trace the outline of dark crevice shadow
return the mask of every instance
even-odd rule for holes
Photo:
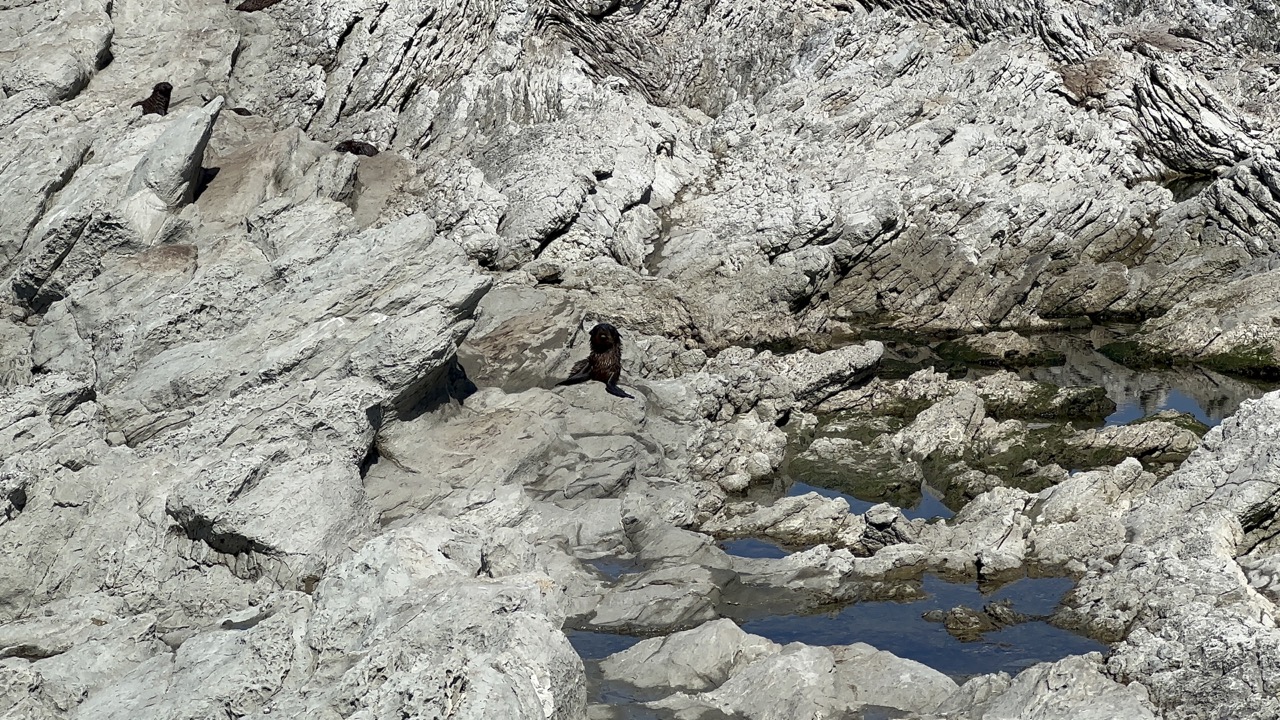
[[[359,475],[362,480],[366,477],[371,467],[376,464],[382,458],[375,440],[370,446],[365,456],[362,460],[359,466]]]
[[[580,215],[580,212],[576,212],[573,216],[566,221],[562,226],[547,233],[543,236],[534,252],[533,257],[536,259],[554,242],[567,234],[574,226]]]
[[[455,401],[461,405],[479,389],[468,377],[465,369],[455,356],[443,369],[425,378],[407,390],[393,403],[397,419],[404,422],[410,422],[425,414],[430,413]]]
[[[375,406],[365,409],[366,417],[373,431],[373,438],[359,466],[359,474],[362,481],[366,476],[369,470],[380,458],[377,440],[378,433],[382,427],[384,418],[384,410],[379,406]]]
[[[1172,192],[1174,203],[1182,203],[1195,197],[1210,187],[1217,178],[1213,176],[1204,176],[1193,175],[1189,176],[1181,176],[1162,182],[1161,185]]]
[[[216,167],[200,169],[200,176],[195,186],[192,201],[198,201],[201,196],[220,172],[220,168]]]

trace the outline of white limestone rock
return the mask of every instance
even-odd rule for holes
[[[1121,643],[1105,667],[1112,679],[1142,681],[1165,716],[1275,716],[1269,558],[1274,548],[1269,399],[1212,432],[1180,473],[1155,486],[1128,464],[1039,495],[993,488],[949,525],[909,523],[884,507],[863,518],[811,499],[730,517],[730,498],[781,467],[787,417],[887,400],[915,410],[948,399],[899,438],[906,454],[952,458],[974,443],[1017,441],[983,416],[1028,387],[1000,377],[985,393],[927,371],[903,386],[864,379],[878,355],[874,343],[783,355],[751,349],[866,323],[945,331],[1060,328],[1086,317],[1163,314],[1222,329],[1222,343],[1269,341],[1262,291],[1279,236],[1273,24],[1254,6],[1101,7],[1069,0],[887,3],[461,3],[432,0],[285,2],[252,14],[197,0],[9,4],[0,14],[0,305],[0,635],[58,655],[0,659],[4,712],[34,717],[376,717],[404,714],[569,719],[585,714],[580,664],[559,633],[563,622],[605,609],[614,623],[682,625],[716,617],[715,596],[748,575],[793,592],[837,593],[836,584],[937,569],[999,573],[1051,561],[1087,574],[1061,619]],[[790,718],[796,706],[839,716],[876,699],[844,693],[840,652],[798,646],[758,660],[681,708]],[[1055,701],[994,679],[981,684],[1001,712],[1142,711],[1088,671],[1053,674]],[[604,394],[596,384],[546,391],[583,352],[581,328],[601,319],[622,327],[634,402]],[[742,572],[694,530],[749,528],[846,547]],[[40,613],[107,595],[113,615],[33,630]],[[580,561],[617,555],[650,564],[612,588]],[[162,79],[175,85],[170,114],[144,116],[132,104]],[[376,159],[332,152],[333,144],[353,137],[379,147]],[[944,682],[932,687],[904,711],[926,713]],[[474,347],[455,360],[482,305]],[[1169,339],[1210,342],[1195,329]]]
[[[1010,681],[1003,673],[993,676],[983,676],[969,681],[937,708],[938,715],[924,715],[929,718],[983,718],[1017,720],[1066,720],[1070,718],[1086,718],[1093,720],[1116,718],[1153,719],[1161,716],[1149,701],[1145,690],[1139,683],[1121,684],[1104,675],[1098,654],[1066,658],[1054,663],[1040,663],[1020,673]]]
[[[606,677],[621,680],[640,688],[701,692],[718,687],[738,670],[761,657],[778,652],[780,646],[765,639],[745,633],[731,619],[721,619],[702,624],[697,628],[643,641],[625,651],[609,656],[600,665]]]
[[[862,644],[830,647],[807,647],[799,643],[782,646],[743,632],[728,620],[720,620],[663,638],[647,640],[600,663],[604,676],[653,691],[674,690],[669,696],[646,705],[682,714],[712,711],[749,718],[788,718],[787,704],[810,715],[837,716],[869,704],[912,712],[931,711],[956,690],[956,684],[941,673]],[[773,678],[783,678],[787,681],[773,686]]]

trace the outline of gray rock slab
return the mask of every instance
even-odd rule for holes
[[[603,593],[587,624],[591,630],[659,632],[687,628],[718,617],[717,607],[720,603],[724,586],[737,578],[734,572],[697,565],[674,565],[627,576]]]
[[[606,678],[623,681],[637,687],[676,691],[701,692],[718,687],[739,670],[762,657],[779,652],[781,646],[762,638],[745,633],[731,619],[721,619],[704,623],[697,628],[643,641],[625,651],[609,656],[600,665]]]
[[[904,659],[862,643],[845,646],[836,646],[832,648],[836,661],[837,683],[849,693],[854,703],[899,709],[904,711],[924,714],[936,710],[938,706],[953,695],[957,688],[955,680],[921,663]]]
[[[1118,683],[1103,673],[1097,655],[1067,658],[1055,663],[1041,663],[1020,673],[1010,681],[992,683],[985,678],[972,680],[938,708],[939,715],[929,717],[998,718],[1012,720],[1086,718],[1093,720],[1108,718],[1133,718],[1137,720],[1160,717],[1148,699],[1145,689],[1137,683],[1126,685]]]
[[[78,710],[77,717],[198,717],[232,708],[247,717],[318,717],[336,705],[350,707],[353,714],[395,707],[395,712],[428,713],[451,707],[459,717],[508,716],[580,717],[584,711],[581,664],[559,630],[560,597],[548,577],[521,569],[500,581],[475,575],[485,553],[501,554],[500,546],[527,554],[516,538],[486,539],[473,527],[436,523],[393,531],[372,542],[317,586],[313,598],[301,593],[278,593],[257,607],[233,614],[182,643],[175,653],[145,662],[119,681],[93,692]],[[371,672],[383,672],[385,678],[371,694],[365,680]]]

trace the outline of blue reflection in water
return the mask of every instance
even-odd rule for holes
[[[844,498],[849,505],[851,513],[862,514],[878,503],[865,501],[845,493],[800,482],[794,482],[786,494],[791,497],[803,495],[812,492],[828,498]],[[946,519],[954,516],[954,512],[945,506],[939,498],[930,493],[930,489],[926,487],[918,504],[910,508],[900,508],[907,519],[914,519],[919,518],[928,519],[941,518]]]
[[[743,630],[782,643],[797,641],[815,645],[842,645],[863,642],[934,668],[949,675],[964,676],[1001,671],[1015,673],[1038,662],[1053,661],[1071,655],[1108,650],[1105,645],[1037,620],[987,633],[977,642],[963,643],[949,635],[941,623],[927,622],[921,616],[929,610],[948,610],[961,604],[976,609],[995,600],[1010,599],[1016,611],[1039,616],[1051,612],[1073,584],[1068,578],[1023,578],[985,597],[974,586],[949,583],[929,574],[922,579],[927,598],[909,603],[883,602],[856,603],[825,614],[772,616],[742,623]]]
[[[1133,401],[1125,401],[1127,402],[1117,404],[1117,410],[1105,418],[1104,422],[1104,426],[1125,425],[1140,419],[1146,415],[1140,403]]]
[[[565,634],[577,653],[585,660],[600,660],[612,654],[628,649],[641,641],[642,638],[624,635],[580,630],[564,630]]]
[[[734,556],[750,558],[771,558],[775,559],[784,558],[792,553],[769,541],[755,538],[741,538],[723,541],[719,544],[725,552]]]
[[[1209,414],[1199,401],[1175,388],[1170,388],[1154,396],[1159,400],[1150,399],[1146,397],[1126,397],[1117,402],[1117,410],[1105,419],[1105,426],[1121,425],[1128,424],[1147,416],[1164,410],[1173,410],[1193,415],[1200,422],[1210,427],[1220,424],[1225,417]]]
[[[1220,424],[1225,417],[1214,417],[1209,415],[1199,402],[1175,389],[1171,389],[1161,407],[1163,409],[1170,409],[1191,414],[1200,422],[1210,427]]]
[[[909,519],[923,518],[927,520],[937,518],[948,519],[954,516],[953,512],[942,503],[940,498],[932,493],[932,489],[926,485],[922,494],[922,498],[915,508],[903,508],[904,516]]]
[[[643,564],[633,559],[622,559],[614,557],[603,557],[596,559],[582,561],[587,565],[597,570],[612,580],[616,580],[624,574],[643,572],[645,568]]]

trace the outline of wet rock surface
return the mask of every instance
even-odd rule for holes
[[[1280,247],[1276,18],[1265,6],[954,2],[575,3],[324,0],[319,3],[53,0],[0,5],[0,576],[0,715],[28,718],[611,718],[633,704],[660,717],[1275,717],[1276,475],[1280,399],[1243,380],[1275,376],[1274,256]],[[944,625],[975,647],[1008,632],[1056,631],[1051,654],[969,677],[833,631],[780,642],[749,629],[786,614],[800,622],[935,599]],[[1027,612],[986,596],[942,603],[938,576],[994,593],[1026,576],[1078,580],[1062,604]],[[595,382],[559,388],[599,321],[620,328],[624,399]],[[631,642],[584,665],[569,636]],[[174,88],[165,113],[145,113],[134,104],[161,81]],[[634,703],[599,703],[602,683],[626,684]],[[743,557],[727,543],[768,541],[766,556]]]
[[[1275,301],[1277,285],[1280,279],[1274,268],[1205,289],[1185,299],[1161,317],[1145,322],[1135,344],[1139,354],[1153,360],[1169,357],[1187,358],[1225,371],[1272,380],[1280,378],[1280,360],[1276,350],[1280,347],[1280,308]]]

